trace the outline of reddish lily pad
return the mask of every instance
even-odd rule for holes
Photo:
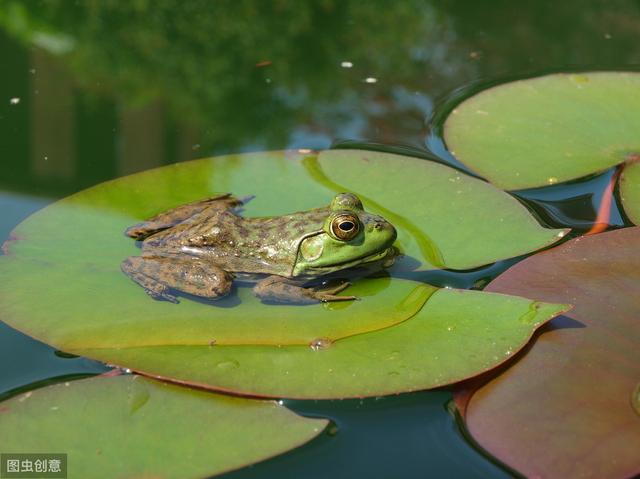
[[[459,399],[462,404],[470,397],[466,410],[466,422],[471,435],[490,453],[528,477],[630,477],[640,473],[640,416],[638,412],[638,384],[640,380],[640,301],[640,228],[635,227],[574,239],[555,249],[546,251],[520,262],[490,284],[487,290],[511,294],[532,295],[548,301],[572,302],[576,307],[564,316],[551,321],[529,350],[515,364],[472,394],[463,394]]]
[[[42,453],[63,452],[67,454],[68,477],[114,477],[194,478],[207,477],[251,464],[285,452],[307,442],[322,432],[327,424],[327,420],[302,418],[275,402],[235,398],[159,382],[139,376],[125,375],[112,377],[100,377],[58,384],[18,395],[2,403],[0,410],[0,449],[4,453]]]
[[[5,244],[6,256],[0,258],[0,312],[2,319],[15,328],[67,352],[81,354],[168,378],[256,395],[306,397],[363,396],[432,387],[469,377],[502,361],[495,349],[516,351],[527,340],[536,326],[564,308],[560,305],[546,305],[533,323],[523,326],[517,319],[527,312],[531,300],[496,297],[482,293],[437,293],[438,298],[449,297],[440,315],[454,328],[474,318],[469,334],[484,338],[476,343],[478,355],[449,363],[429,362],[421,352],[462,348],[467,341],[464,335],[420,336],[421,327],[432,327],[420,318],[437,317],[438,303],[429,299],[437,289],[430,285],[388,277],[358,279],[344,294],[356,294],[362,301],[302,306],[261,304],[246,286],[237,287],[229,297],[214,304],[183,298],[179,305],[153,300],[119,270],[121,260],[140,251],[123,233],[126,227],[161,210],[222,191],[259,196],[247,205],[246,215],[279,214],[328,204],[340,174],[347,190],[368,192],[367,205],[399,221],[401,247],[421,257],[420,241],[412,241],[431,225],[446,264],[469,265],[531,250],[556,240],[563,231],[543,229],[516,200],[480,180],[468,179],[449,168],[416,159],[388,155],[333,151],[320,154],[268,153],[229,156],[169,166],[98,185],[56,203],[31,216],[14,231],[14,239]],[[435,216],[452,212],[444,206],[431,210],[432,217],[421,213],[423,202],[412,203],[403,217],[393,211],[404,206],[397,199],[401,190],[417,200],[424,188],[428,204],[433,193],[447,194],[440,183],[454,186],[466,200],[450,200],[463,213],[449,224]],[[390,382],[386,374],[396,371],[369,361],[353,361],[371,334],[378,349],[403,356],[407,368],[430,372],[403,374]],[[497,232],[487,229],[474,206],[486,201]],[[495,308],[502,310],[492,331],[505,339],[498,342],[482,331]],[[356,366],[364,380],[353,381],[353,376],[340,376]],[[327,352],[313,351],[308,345],[335,343]],[[368,189],[367,185],[387,176],[383,189]],[[460,237],[474,238],[474,227],[481,235],[466,248]],[[392,164],[406,173],[384,174]],[[452,252],[452,245],[470,254]],[[234,363],[244,364],[239,374]],[[472,223],[463,226],[465,217]]]

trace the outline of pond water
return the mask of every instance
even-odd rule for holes
[[[367,148],[424,157],[466,170],[447,153],[441,138],[437,113],[454,100],[501,81],[555,71],[590,69],[637,69],[640,59],[636,27],[640,18],[640,3],[625,1],[558,2],[540,1],[530,5],[499,0],[488,5],[459,0],[444,1],[354,2],[323,0],[302,2],[162,2],[22,2],[6,0],[0,8],[0,166],[0,243],[6,239],[13,227],[36,210],[67,195],[103,181],[156,166],[225,153],[298,148]],[[325,435],[295,451],[234,473],[227,477],[510,477],[515,474],[479,452],[466,440],[447,408],[451,393],[441,390],[362,400],[326,401],[284,401],[287,406],[304,415],[330,417],[336,424]],[[0,323],[0,392],[6,396],[53,381],[103,372],[107,367],[83,358],[71,358]],[[517,193],[544,225],[587,231],[593,221],[611,170],[581,181]],[[521,258],[516,258],[468,272],[439,271],[407,273],[409,277],[441,286],[478,289]],[[614,207],[610,224],[624,226],[624,216]]]

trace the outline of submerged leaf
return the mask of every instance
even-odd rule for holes
[[[466,412],[467,427],[476,441],[494,456],[529,477],[632,477],[640,472],[640,416],[638,412],[638,395],[640,336],[640,259],[637,253],[640,248],[640,228],[635,227],[574,239],[559,247],[531,257],[516,265],[492,282],[487,289],[496,292],[534,296],[549,301],[570,302],[576,306],[573,310],[549,323],[530,350],[506,371],[480,388],[471,396],[467,393],[459,398],[462,405],[470,397]]]
[[[327,424],[327,420],[302,418],[274,402],[235,398],[159,382],[138,376],[126,375],[111,377],[100,377],[58,384],[22,394],[3,402],[0,411],[0,449],[4,452],[39,453],[66,452],[69,477],[171,477],[194,478],[207,477],[251,464],[285,452],[307,442],[322,432]]]

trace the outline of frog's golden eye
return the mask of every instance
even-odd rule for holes
[[[357,216],[350,214],[341,214],[334,218],[331,223],[331,231],[336,238],[341,240],[348,241],[354,238],[358,233],[360,229],[360,224]]]

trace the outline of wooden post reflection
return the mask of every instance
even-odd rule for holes
[[[201,157],[202,155],[199,142],[200,135],[197,129],[191,125],[187,124],[182,124],[178,129],[178,137],[177,146],[175,150],[176,157],[174,161],[184,161]]]
[[[74,98],[73,83],[70,75],[59,61],[48,52],[38,49],[33,49],[31,54],[30,97],[30,116],[31,120],[30,137],[30,167],[35,177],[50,180],[72,180],[75,176],[76,170],[74,110]]]
[[[123,106],[120,111],[119,120],[119,140],[118,173],[123,175],[159,166],[165,163],[164,109],[159,102],[154,102],[141,107]]]

